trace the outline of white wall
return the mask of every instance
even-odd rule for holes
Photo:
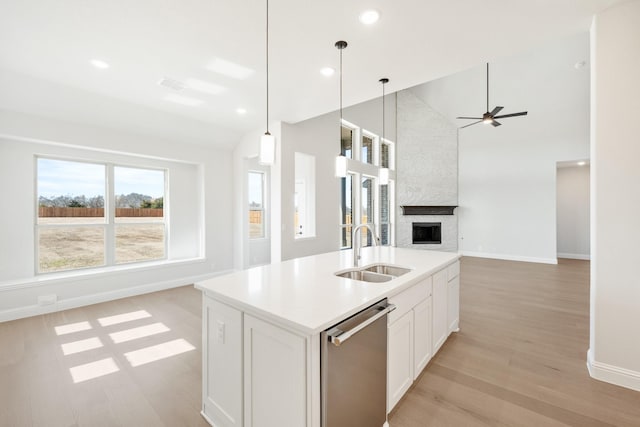
[[[637,163],[640,158],[640,82],[638,78],[640,66],[640,1],[635,0],[615,6],[597,15],[592,26],[592,158],[591,169],[592,264],[591,271],[591,328],[588,366],[593,377],[635,389],[640,391],[640,278],[638,271],[640,232],[639,214],[640,210],[640,168]]]
[[[557,250],[559,258],[590,259],[590,184],[590,168],[588,164],[583,166],[558,167],[557,172]]]
[[[0,320],[38,313],[42,311],[60,309],[168,287],[189,284],[196,278],[213,275],[215,271],[231,269],[231,230],[225,225],[231,222],[231,189],[214,183],[230,180],[230,152],[215,150],[182,142],[164,141],[83,125],[64,122],[2,110],[0,114],[0,187],[3,200],[11,200],[12,209],[2,209],[0,223]],[[162,265],[141,264],[79,272],[64,272],[48,275],[35,275],[34,242],[35,207],[35,158],[36,154],[122,163],[130,165],[164,167],[169,169],[169,221],[170,262]],[[36,306],[37,295],[58,294],[58,305],[40,308]]]
[[[582,34],[512,57],[495,59],[491,61],[490,109],[497,105],[504,106],[503,114],[527,111],[529,116],[503,119],[501,127],[480,124],[459,130],[459,226],[460,250],[467,255],[550,263],[556,263],[556,162],[589,157],[589,68],[574,69],[575,62],[589,59],[589,34]],[[486,82],[485,65],[426,84],[417,92],[429,104],[459,126],[471,122],[454,119],[458,116],[479,116],[486,110]]]

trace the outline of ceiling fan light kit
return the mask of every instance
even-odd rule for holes
[[[502,125],[495,119],[500,119],[526,115],[529,113],[527,111],[521,112],[502,115],[498,116],[497,114],[505,107],[500,106],[496,106],[492,111],[489,111],[489,62],[486,65],[486,104],[487,108],[485,113],[483,113],[482,117],[457,117],[457,119],[472,120],[477,120],[460,128],[462,129],[479,123],[490,124],[495,127]]]

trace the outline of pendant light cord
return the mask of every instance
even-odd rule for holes
[[[386,111],[385,102],[385,84],[389,83],[389,78],[382,78],[378,81],[383,84],[382,85],[382,105],[383,109],[382,114],[383,112],[382,123],[382,140],[384,140],[386,135],[385,130],[386,129],[385,122]]]
[[[340,127],[342,126],[343,114],[343,99],[342,101],[343,95],[343,55],[342,48],[339,48],[340,52],[340,82],[339,89],[340,95],[339,93],[340,99]],[[340,136],[341,138],[341,133]]]
[[[343,109],[343,51],[348,45],[346,41],[339,40],[335,43],[335,47],[340,51],[339,62],[340,69],[339,84],[339,98],[340,103],[339,108],[340,112],[339,141],[342,141],[342,131]],[[340,146],[339,156],[342,156],[342,142]]]
[[[266,0],[266,61],[266,135],[269,135],[269,74],[269,0]]]
[[[489,63],[487,63],[486,66],[486,70],[487,70],[486,74],[487,82],[487,93],[486,97],[487,107],[486,111],[489,112]]]

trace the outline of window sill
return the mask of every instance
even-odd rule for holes
[[[141,272],[151,270],[155,270],[162,267],[179,266],[193,264],[200,264],[206,262],[206,257],[190,258],[189,259],[152,261],[143,263],[128,264],[122,265],[72,271],[67,271],[56,273],[48,273],[13,281],[0,282],[0,291],[4,291],[28,288],[48,285],[77,280],[85,280],[94,277],[101,277],[121,274],[128,272]]]

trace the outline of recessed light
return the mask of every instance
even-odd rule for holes
[[[375,23],[379,20],[380,15],[378,11],[374,10],[367,10],[363,12],[362,12],[359,17],[360,22],[366,25],[371,25]]]
[[[110,66],[107,62],[100,60],[96,59],[94,59],[90,61],[91,65],[99,69],[106,69],[110,67]]]
[[[191,89],[201,92],[209,94],[216,95],[226,90],[226,88],[222,86],[205,81],[193,78],[189,78],[185,80],[186,86]]]
[[[254,70],[244,66],[219,58],[215,58],[207,64],[206,67],[209,70],[235,79],[242,80],[246,79],[254,73]]]
[[[579,166],[583,166],[586,165],[586,162],[584,161],[580,161],[576,164]]]
[[[335,69],[334,69],[330,67],[323,67],[322,69],[321,67],[320,73],[326,77],[330,77],[331,76],[335,73]]]
[[[165,95],[164,99],[168,101],[187,106],[198,106],[204,103],[204,101],[197,99],[175,94],[170,92],[169,94]]]
[[[247,110],[244,108],[237,108],[236,110],[237,114],[242,115],[246,114]]]

